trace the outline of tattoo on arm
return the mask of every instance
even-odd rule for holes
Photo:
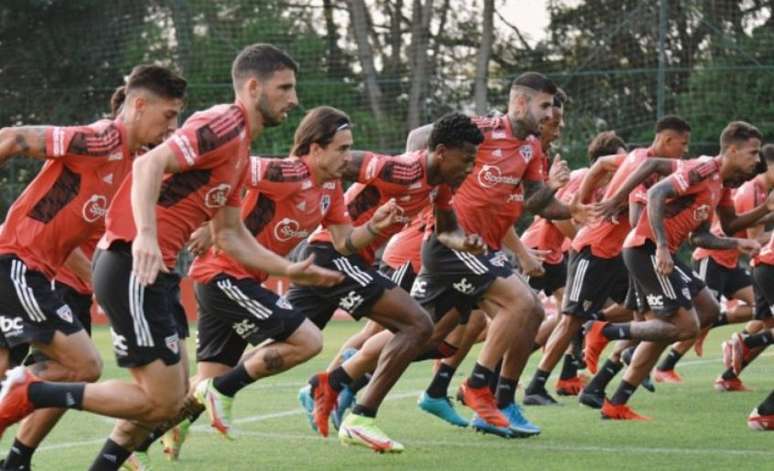
[[[667,199],[677,195],[670,181],[668,180],[663,180],[649,190],[648,197],[648,201],[647,208],[649,221],[654,233],[657,245],[666,245],[668,240],[666,234],[664,223],[664,219]]]
[[[342,179],[350,181],[357,181],[366,155],[366,151],[351,151],[351,158],[348,162],[343,174]]]
[[[709,223],[705,221],[698,229],[691,234],[691,242],[693,245],[709,249],[733,249],[737,247],[736,241],[728,238],[718,237],[711,233]]]
[[[459,227],[457,223],[456,216],[453,210],[444,210],[436,208],[434,209],[435,216],[435,230],[436,234],[443,233],[458,231]]]
[[[540,182],[525,180],[523,183],[525,191],[525,209],[534,214],[538,214],[547,219],[569,219],[571,216],[570,211],[568,206],[555,199],[555,190]]]

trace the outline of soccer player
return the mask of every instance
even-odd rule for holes
[[[574,360],[571,355],[565,353],[574,337],[579,333],[584,318],[573,316],[567,309],[578,303],[572,301],[576,295],[577,285],[573,284],[573,297],[563,306],[561,297],[557,298],[559,308],[564,310],[559,325],[550,335],[543,355],[531,382],[525,391],[525,405],[542,405],[557,404],[554,398],[546,391],[545,384],[551,372],[563,355],[565,356],[561,374],[557,386],[557,391],[575,395],[583,388],[577,375],[577,369],[573,367]],[[588,146],[588,157],[591,165],[601,156],[626,154],[625,143],[613,131],[597,134]],[[539,223],[546,227],[546,237],[542,240],[551,242],[545,242],[538,248],[561,247],[566,236],[573,236],[574,227],[570,221],[557,221],[565,230],[560,230],[549,221],[541,219]],[[588,169],[584,168],[573,171],[569,183],[557,193],[557,197],[568,203],[579,189],[582,180]],[[608,289],[599,296],[604,296],[603,304],[609,296],[612,290]],[[595,272],[592,267],[593,276],[607,276]],[[530,238],[526,233],[524,240],[529,244]],[[560,251],[558,255],[563,261],[563,255]],[[548,267],[545,272],[551,272]],[[585,296],[584,300],[591,298]]]
[[[399,288],[387,277],[370,266],[378,249],[426,206],[433,202],[435,209],[436,230],[443,243],[462,253],[483,251],[483,242],[472,232],[465,233],[458,229],[450,206],[451,190],[463,181],[472,168],[478,146],[484,138],[470,118],[458,113],[451,113],[438,120],[426,149],[393,157],[355,151],[343,178],[357,181],[346,193],[348,211],[356,225],[363,225],[379,206],[394,198],[402,216],[386,230],[377,233],[374,241],[366,247],[349,255],[340,254],[331,243],[331,231],[322,230],[312,235],[305,252],[315,254],[319,264],[341,271],[347,277],[342,285],[329,289],[292,286],[287,299],[322,329],[339,307],[357,319],[367,316],[395,334],[386,343],[368,387],[351,412],[340,425],[339,436],[342,443],[365,446],[381,452],[401,452],[404,446],[390,438],[376,426],[375,417],[384,397],[406,368],[423,351],[432,331],[432,323],[426,311],[403,290]],[[354,379],[342,367],[329,372],[318,373],[310,379],[314,421],[318,431],[324,436],[328,436],[328,422],[339,392]]]
[[[17,154],[47,160],[42,169],[10,209],[0,232],[0,257],[2,268],[0,305],[4,327],[1,345],[14,351],[31,345],[36,352],[31,370],[42,378],[51,381],[96,381],[101,373],[101,359],[88,334],[90,295],[88,302],[59,285],[52,291],[52,281],[58,273],[66,277],[65,265],[74,267],[88,280],[88,261],[78,247],[103,234],[105,214],[121,182],[131,169],[134,156],[148,146],[156,145],[176,127],[186,88],[186,81],[167,68],[143,64],[133,69],[125,85],[114,96],[114,118],[101,120],[86,126],[61,127],[49,126],[6,128],[0,131],[0,161]],[[35,449],[63,413],[62,409],[47,409],[36,413],[21,427],[5,465],[27,470]],[[88,291],[86,287],[70,278],[70,284]]]
[[[236,102],[230,105],[219,105],[194,115],[169,139],[134,161],[131,175],[121,184],[106,216],[106,232],[95,255],[93,276],[95,296],[111,320],[114,349],[119,365],[130,369],[136,382],[110,381],[91,384],[44,382],[22,367],[11,371],[0,395],[0,431],[37,409],[51,407],[77,408],[120,419],[93,465],[93,469],[117,469],[156,424],[173,419],[181,412],[187,390],[184,368],[180,363],[178,329],[174,316],[179,276],[170,271],[178,253],[194,230],[211,218],[214,237],[218,246],[249,269],[287,276],[297,281],[331,285],[340,281],[340,275],[311,264],[311,260],[292,264],[260,246],[239,219],[240,188],[247,167],[250,142],[266,127],[280,124],[297,102],[295,87],[296,63],[283,52],[269,45],[257,44],[246,47],[236,58],[232,70]],[[55,136],[53,143],[62,144]]]
[[[474,170],[454,195],[454,209],[461,226],[465,231],[479,231],[490,251],[487,255],[473,256],[448,249],[433,236],[424,243],[422,256],[423,270],[417,277],[412,294],[439,317],[453,310],[465,314],[477,305],[485,309],[492,318],[486,340],[473,371],[461,388],[464,403],[476,412],[471,424],[477,429],[507,437],[539,434],[539,428],[525,419],[514,400],[517,381],[531,352],[535,336],[544,315],[540,301],[529,286],[513,272],[513,268],[501,248],[512,247],[516,235],[513,226],[521,215],[522,205],[529,211],[551,219],[570,219],[570,208],[554,199],[555,190],[544,185],[543,158],[540,142],[532,135],[553,115],[553,98],[557,87],[543,75],[530,71],[516,78],[511,87],[507,114],[501,117],[478,119],[478,125],[484,131],[485,141],[480,147]],[[502,363],[496,400],[488,386],[495,375],[495,367],[501,359]],[[591,207],[576,208],[574,216],[583,221],[593,214]],[[551,171],[569,173],[566,165],[554,163]],[[413,131],[417,140],[429,129],[425,127]]]
[[[647,207],[624,242],[624,260],[633,277],[640,310],[645,316],[645,321],[628,323],[601,323],[600,333],[607,339],[633,339],[641,341],[616,393],[604,402],[601,412],[603,418],[623,420],[645,420],[627,405],[628,400],[656,362],[660,353],[673,341],[690,339],[697,336],[701,327],[709,325],[718,317],[717,303],[701,281],[673,255],[681,243],[688,238],[696,245],[708,248],[735,248],[744,253],[756,253],[761,244],[751,239],[718,237],[710,232],[710,219],[716,211],[725,234],[733,234],[755,223],[769,211],[765,204],[743,215],[735,215],[729,189],[754,177],[760,169],[759,155],[762,135],[754,126],[743,122],[732,122],[723,131],[720,139],[721,151],[717,157],[703,157],[684,162],[676,172],[649,189]],[[646,172],[642,167],[632,174],[628,183],[641,179]],[[667,160],[658,172],[668,173],[673,168]],[[699,301],[717,305],[715,309],[699,308]],[[620,201],[620,192],[610,199]]]

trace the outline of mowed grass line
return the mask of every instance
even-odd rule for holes
[[[526,409],[527,416],[543,428],[542,436],[526,440],[506,440],[448,426],[416,409],[416,393],[425,388],[430,378],[431,363],[427,362],[412,365],[383,405],[379,418],[384,430],[405,444],[408,450],[401,456],[379,456],[367,450],[341,447],[335,438],[324,439],[312,433],[296,402],[296,391],[314,371],[324,368],[343,340],[363,324],[334,321],[325,332],[326,346],[324,352],[310,362],[284,374],[254,384],[237,396],[235,411],[240,433],[238,440],[229,443],[209,431],[202,419],[186,444],[180,463],[166,463],[158,446],[150,448],[155,470],[348,469],[362,466],[371,469],[643,469],[699,469],[727,467],[759,469],[774,461],[773,434],[750,432],[746,427],[744,417],[774,386],[774,371],[772,357],[762,357],[742,376],[754,393],[716,393],[711,383],[721,370],[719,343],[734,330],[733,326],[716,329],[707,340],[705,359],[697,359],[691,352],[678,368],[685,378],[685,385],[657,385],[657,394],[638,391],[631,403],[637,411],[654,419],[645,423],[601,421],[597,412],[578,405],[573,398],[559,398],[563,406]],[[106,419],[82,412],[69,413],[46,441],[33,462],[37,469],[78,470],[86,469],[112,427]],[[127,378],[126,372],[114,366],[108,329],[98,328],[94,336],[106,363],[104,378]],[[471,367],[475,357],[471,355],[459,371],[449,392],[453,393]],[[9,429],[0,443],[0,450],[5,454],[16,428]],[[528,381],[540,356],[536,353],[527,368],[524,382]],[[469,417],[469,411],[463,408],[462,413]]]

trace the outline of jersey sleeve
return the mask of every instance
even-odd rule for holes
[[[86,126],[70,126],[66,127],[54,126],[45,128],[45,154],[48,159],[66,160],[76,161],[81,164],[93,163],[97,165],[102,165],[105,159],[124,159],[121,133],[115,124],[109,121],[102,121]]]
[[[233,208],[240,208],[243,197],[246,190],[247,172],[249,170],[245,169],[237,185],[230,193],[227,199],[226,205]]]
[[[337,183],[335,191],[330,194],[331,201],[330,203],[330,207],[326,213],[322,221],[322,225],[326,227],[330,225],[351,224],[352,222],[348,213],[344,196],[340,183]]]
[[[384,166],[388,163],[391,158],[390,156],[368,152],[367,152],[362,160],[358,171],[357,182],[365,184],[370,184],[376,180],[382,172]]]
[[[210,168],[216,166],[220,159],[229,158],[233,153],[238,152],[240,141],[246,131],[244,117],[238,107],[232,106],[221,112],[210,111],[194,115],[165,142],[176,156],[181,171],[185,171],[195,168]]]
[[[528,162],[523,176],[523,180],[537,181],[542,182],[549,176],[544,171],[544,167],[543,162],[545,157],[540,145],[535,139],[528,145],[522,146],[519,150],[519,152],[524,159]]]
[[[750,182],[753,184],[745,184],[739,189],[733,197],[734,203],[734,209],[737,214],[742,214],[752,210],[756,207],[756,191],[754,182]]]
[[[248,168],[249,175],[246,179],[246,185],[250,188],[256,189],[276,200],[281,200],[294,193],[308,189],[311,185],[309,170],[303,162],[299,160],[272,159],[252,156]],[[304,182],[308,182],[308,187],[304,189]]]
[[[707,161],[698,163],[694,165],[687,165],[683,166],[677,170],[671,175],[668,178],[678,196],[697,193],[705,189],[707,180],[711,175],[717,172],[717,164],[713,161]]]

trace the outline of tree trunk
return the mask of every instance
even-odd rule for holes
[[[425,0],[424,6],[421,0],[414,0],[412,11],[411,46],[412,57],[411,64],[411,85],[409,97],[408,124],[410,130],[420,126],[422,117],[420,113],[428,79],[428,65],[429,29],[432,12],[433,0]]]
[[[191,51],[193,35],[193,27],[191,17],[191,8],[187,1],[183,0],[173,0],[171,3],[172,16],[174,24],[175,37],[176,41],[176,62],[183,76],[189,75],[192,63],[192,55]]]
[[[475,77],[474,93],[475,99],[475,110],[477,114],[482,115],[486,113],[487,104],[488,78],[489,64],[494,38],[493,26],[494,8],[494,0],[484,0],[484,5],[482,31]]]
[[[382,108],[382,92],[378,82],[377,72],[374,63],[372,50],[369,40],[369,34],[367,26],[367,12],[364,0],[347,0],[353,34],[357,47],[359,61],[363,70],[363,74],[365,79],[366,90],[371,110],[378,123],[386,123],[386,117]],[[386,147],[386,136],[382,133],[378,133],[379,144],[382,148]]]
[[[323,6],[325,22],[327,47],[327,59],[328,77],[333,78],[340,77],[343,72],[343,67],[341,53],[337,43],[338,37],[337,27],[334,20],[333,14],[334,12],[332,0],[323,0]]]

